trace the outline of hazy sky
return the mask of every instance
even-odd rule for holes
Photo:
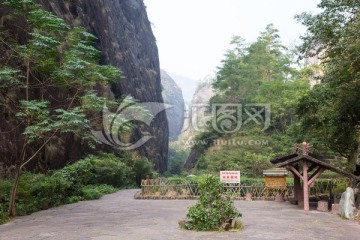
[[[285,45],[292,45],[300,43],[299,37],[306,29],[294,20],[294,15],[299,14],[305,11],[315,13],[319,11],[316,6],[321,0],[144,0],[153,31],[157,40],[159,51],[161,68],[169,72],[189,77],[195,80],[199,80],[208,75],[213,75],[225,52],[229,47],[230,38],[234,35],[239,35],[244,38],[249,42],[255,41],[259,34],[259,32],[264,30],[267,24],[273,23],[279,31]]]

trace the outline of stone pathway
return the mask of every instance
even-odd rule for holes
[[[38,240],[42,239],[57,240],[76,240],[81,239],[112,240],[127,239],[131,240],[152,239],[156,240],[175,239],[182,239],[186,240],[195,239],[256,239],[260,240],[283,239],[307,239],[324,239],[328,240],[337,239],[360,240],[360,224],[347,220],[343,220],[339,217],[331,214],[315,211],[305,212],[297,207],[286,202],[257,201],[249,202],[236,200],[235,205],[243,214],[242,220],[245,227],[242,232],[197,232],[178,229],[178,220],[185,217],[186,211],[189,206],[196,202],[192,200],[134,200],[133,197],[137,190],[123,190],[106,196],[99,200],[80,202],[35,213],[29,216],[21,217],[7,224],[0,226],[0,240],[23,240],[29,239]]]

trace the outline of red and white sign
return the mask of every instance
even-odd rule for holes
[[[226,183],[240,183],[240,171],[220,171],[220,181]]]

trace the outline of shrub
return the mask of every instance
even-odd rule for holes
[[[62,175],[68,180],[74,183],[75,184],[84,184],[92,180],[92,176],[93,178],[91,170],[92,166],[92,160],[93,156],[90,156],[77,162],[73,164],[69,165],[58,171],[58,173]]]
[[[99,156],[90,155],[83,159],[60,170],[49,171],[48,175],[40,174],[25,173],[21,175],[16,204],[17,215],[25,215],[33,212],[68,203],[73,203],[83,199],[89,200],[92,199],[97,199],[106,194],[115,192],[119,187],[123,187],[135,184],[135,176],[142,177],[148,175],[153,176],[152,167],[151,163],[145,158],[140,159],[135,162],[133,169],[125,163],[126,160],[117,157],[111,154],[103,154]],[[0,224],[5,222],[7,218],[7,212],[10,192],[12,187],[12,181],[4,180],[0,182]]]
[[[38,174],[24,173],[20,178],[20,183],[19,183],[17,196],[16,203],[16,209],[17,215],[23,216],[31,213],[37,211],[41,210],[40,203],[40,202],[36,197],[36,196],[31,195],[31,191],[30,190],[32,186],[36,184],[36,182],[38,182],[42,181],[44,177],[42,174]]]
[[[64,203],[66,204],[70,204],[75,203],[81,200],[81,197],[79,196],[71,196],[67,198],[66,199]]]
[[[5,180],[0,180],[0,224],[2,224],[6,222],[7,218],[7,212],[8,208],[9,196],[11,189],[12,185],[11,181]]]
[[[82,197],[86,200],[92,200],[101,198],[103,195],[113,193],[117,191],[117,189],[109,185],[104,184],[102,185],[88,185],[82,188]]]
[[[21,176],[18,190],[18,194],[16,203],[17,215],[24,215],[29,214],[36,211],[47,209],[51,207],[58,206],[64,203],[68,196],[71,191],[72,186],[72,182],[68,181],[62,176],[57,174],[48,176],[43,174],[37,174],[25,173]]]
[[[346,191],[347,185],[345,181],[344,182],[340,182],[336,184],[333,190],[334,193],[342,193]]]
[[[167,177],[167,182],[170,184],[184,184],[188,182],[187,179],[179,177],[169,177],[168,179]]]
[[[112,186],[117,187],[128,185],[133,183],[133,179],[132,175],[131,168],[117,158],[113,155],[108,154],[103,156],[99,159],[94,159],[92,162],[93,166],[92,171],[94,175],[93,179],[88,183],[95,184],[107,184]]]
[[[183,166],[189,154],[190,153],[186,150],[178,150],[170,149],[169,151],[169,155],[168,170],[170,174],[175,175],[180,175],[182,172]]]
[[[9,195],[12,187],[12,182],[8,180],[0,180],[0,204],[8,203],[9,199]]]
[[[140,187],[141,183],[141,180],[146,178],[149,174],[150,178],[155,178],[156,173],[152,170],[153,165],[147,158],[143,157],[144,158],[137,159],[134,164],[133,166],[133,170],[135,175],[136,182]]]
[[[82,197],[86,200],[91,200],[98,199],[102,197],[102,195],[98,189],[93,187],[94,186],[87,186],[83,187],[81,191]]]
[[[1,204],[0,206],[0,225],[5,223],[7,221],[8,217],[7,217],[8,215],[6,210],[2,208]]]
[[[198,230],[204,231],[213,230],[220,230],[223,224],[230,221],[230,219],[235,219],[241,217],[241,213],[234,207],[232,202],[229,197],[223,194],[223,185],[219,181],[219,179],[213,176],[209,176],[200,181],[200,197],[198,203],[195,205],[190,207],[187,214],[187,220],[184,226],[185,229]]]
[[[71,189],[73,185],[73,183],[69,181],[62,176],[57,174],[51,176],[47,176],[39,174],[36,174],[39,178],[35,180],[30,189],[30,195],[36,198],[36,201],[39,205],[39,209],[46,209],[50,207],[58,206],[64,203],[67,198],[67,196],[71,193]]]
[[[96,185],[105,184],[110,185],[114,187],[119,187],[133,184],[134,180],[133,174],[130,167],[129,167],[118,158],[111,154],[104,154],[100,156],[96,156],[90,155],[84,159],[77,162],[60,170],[54,174],[59,174],[69,181],[73,182],[73,191],[72,195],[79,195],[81,192],[81,188],[86,185]]]

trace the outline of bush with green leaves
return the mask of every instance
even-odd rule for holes
[[[27,172],[21,175],[18,190],[18,196],[16,201],[17,211],[17,215],[26,215],[41,210],[46,209],[63,204],[73,203],[82,200],[87,200],[98,199],[106,194],[112,193],[121,188],[127,187],[135,185],[136,176],[142,176],[148,174],[152,174],[151,163],[145,158],[135,160],[134,166],[129,166],[132,161],[110,154],[102,154],[99,156],[90,155],[79,161],[60,170],[51,171],[46,174],[36,174]],[[11,188],[14,180],[4,180],[0,182],[0,224],[6,221],[8,213],[8,207]]]
[[[145,180],[148,175],[151,178],[155,178],[157,173],[152,170],[153,165],[147,158],[143,157],[136,160],[135,161],[133,167],[133,171],[135,175],[135,179],[138,186],[142,185],[141,184],[141,182],[144,178]]]
[[[133,170],[123,162],[122,163],[121,159],[111,154],[103,154],[99,156],[90,155],[83,159],[58,171],[53,174],[56,175],[60,175],[73,183],[73,194],[80,194],[81,188],[86,185],[97,185],[106,184],[115,187],[122,187],[127,186],[134,185],[135,181],[134,174]]]
[[[92,200],[101,198],[103,195],[113,193],[117,191],[117,189],[109,185],[104,184],[102,185],[88,185],[82,188],[81,191],[82,196],[84,200]]]
[[[101,158],[93,157],[91,161],[93,165],[93,169],[92,170],[95,177],[90,183],[93,184],[105,184],[110,185],[116,187],[121,187],[130,185],[134,185],[134,179],[133,175],[134,175],[133,171],[130,166],[129,166],[119,158],[112,154],[101,154]]]
[[[7,218],[7,213],[9,198],[9,192],[10,194],[12,184],[11,181],[5,180],[0,180],[0,224],[2,224],[6,222]]]
[[[243,215],[233,206],[233,203],[227,195],[223,194],[223,186],[218,177],[209,176],[200,181],[200,197],[198,203],[195,205],[190,207],[187,214],[187,219],[184,225],[184,229],[204,231],[215,230],[220,230],[223,224],[231,219],[235,219]]]
[[[173,175],[179,175],[182,173],[183,167],[189,154],[188,150],[184,150],[180,149],[181,150],[169,148],[169,153],[168,170],[168,174]]]

